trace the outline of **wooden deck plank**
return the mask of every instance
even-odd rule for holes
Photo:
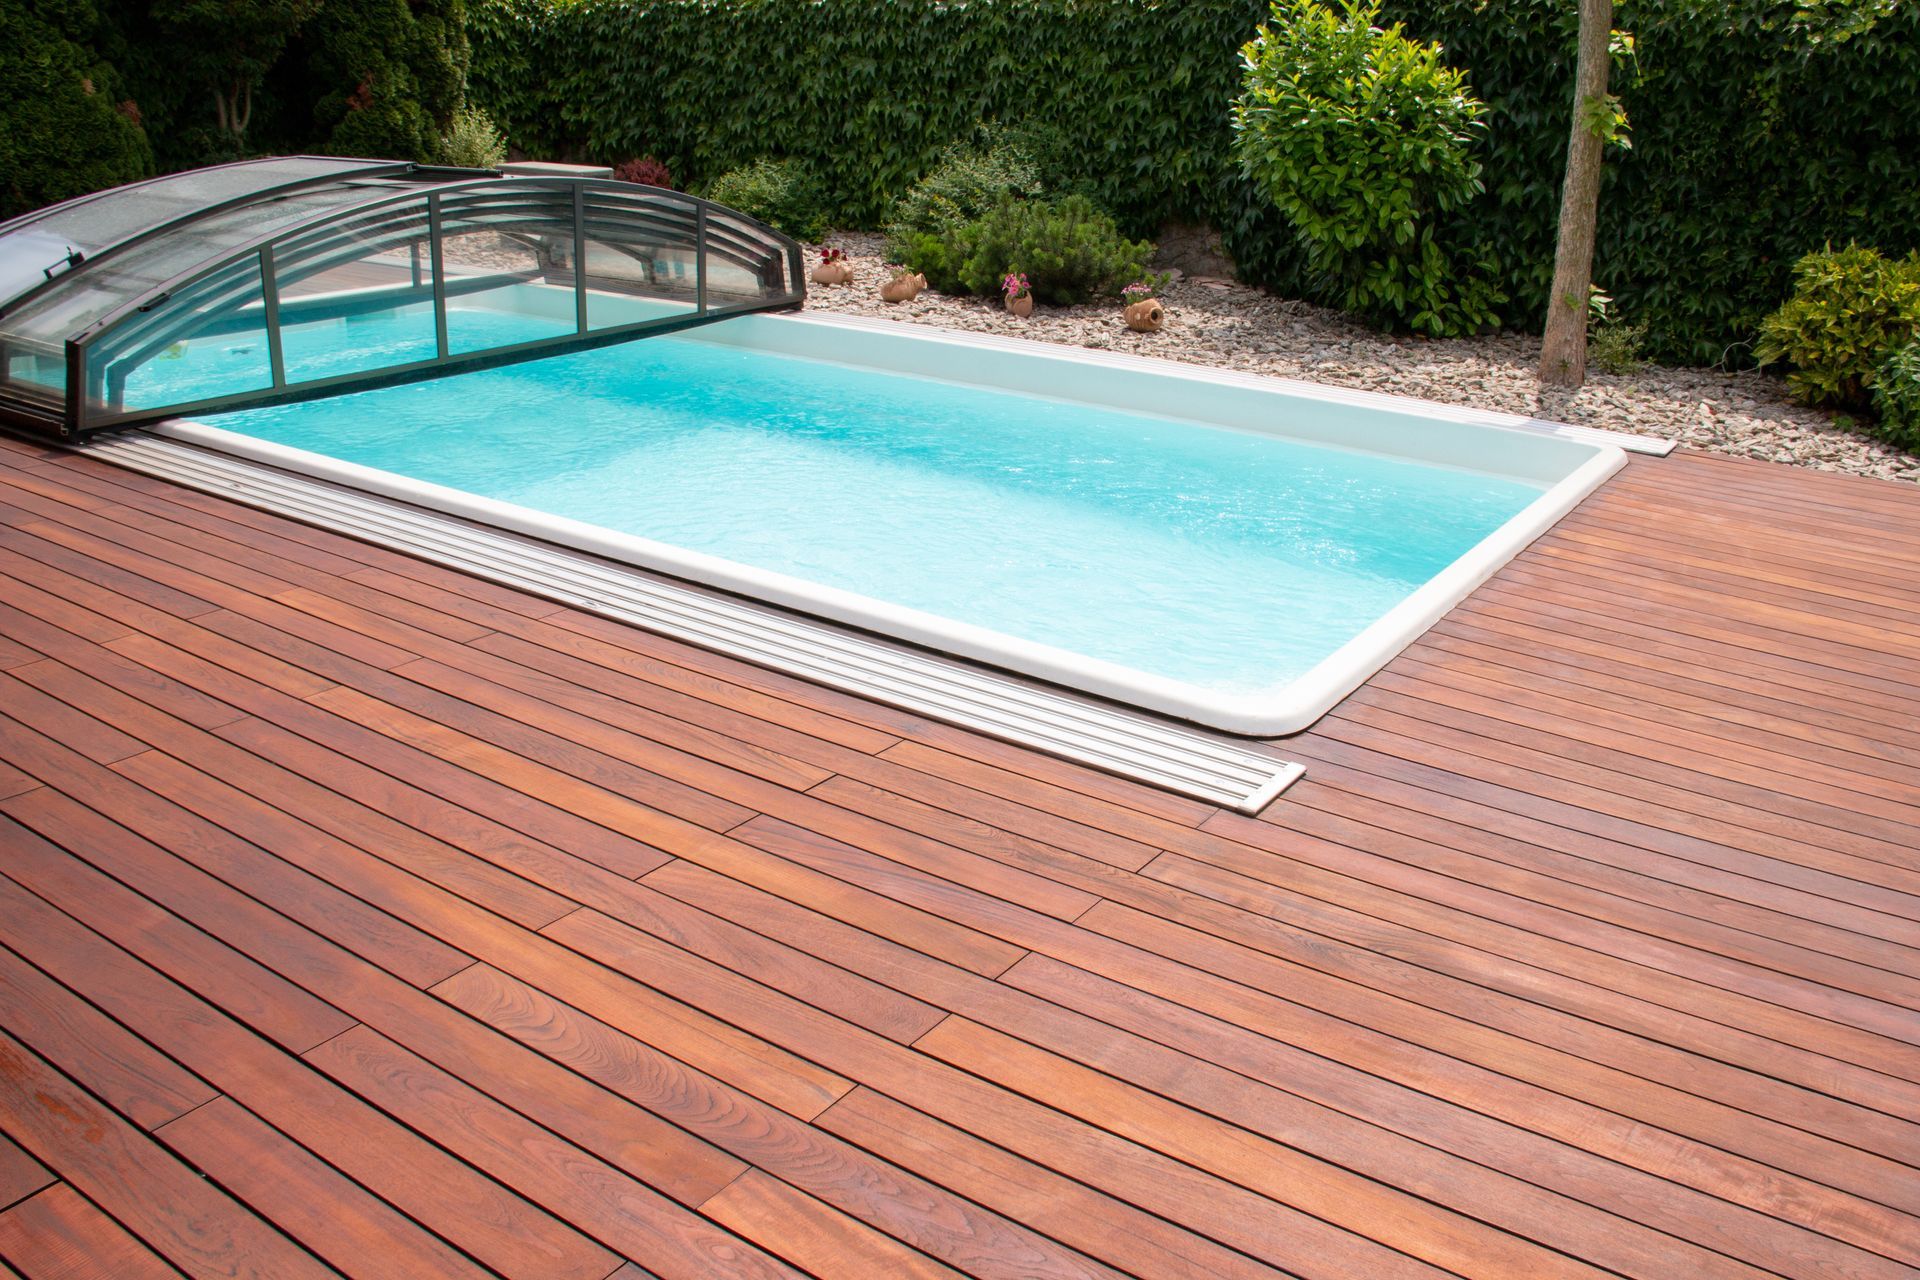
[[[739,1173],[741,1166],[645,1115],[608,1109],[605,1097],[580,1082],[498,1042],[401,981],[285,919],[262,910],[161,849],[60,799],[24,814],[44,832],[62,837],[96,868],[212,931],[227,930],[306,988],[321,992],[351,1015],[441,1062],[457,1062],[468,1081],[518,1103],[527,1115],[580,1134],[599,1155],[687,1203],[696,1203]],[[225,1011],[256,1027],[271,1024],[244,992],[221,1002]],[[328,1036],[297,1047],[309,1050],[354,1024],[338,1014]],[[143,959],[165,961],[154,947],[137,945],[128,948]],[[84,899],[64,897],[62,903],[84,917]],[[58,866],[33,878],[37,884],[59,871]],[[286,983],[269,971],[268,981]]]
[[[750,1164],[932,1256],[974,1275],[1084,1277],[1112,1273],[944,1188],[952,1181],[927,1182],[831,1136],[832,1125],[810,1126],[602,1021],[508,975],[479,964],[445,981],[435,991],[449,1002],[642,1107],[657,1109]]]
[[[957,975],[908,966],[875,973],[887,981],[943,1005],[1047,1043],[1084,1049],[1088,1033],[1052,1010],[996,998],[994,986]],[[1527,1135],[1507,1130],[1487,1140],[1484,1163],[1507,1168],[1515,1155],[1525,1151]],[[1448,1112],[1424,1131],[1428,1141],[1458,1141],[1468,1118]],[[1760,1186],[1774,1180],[1770,1171],[1749,1166],[1732,1170],[1720,1187]],[[1392,1148],[1392,1141],[1377,1132],[1350,1152],[1343,1163],[1356,1168],[1368,1167],[1369,1147]],[[1337,1125],[1325,1120],[1303,1123],[1288,1140],[1305,1149],[1315,1149],[1314,1132],[1336,1130]],[[1649,1183],[1648,1201],[1684,1202],[1668,1184]],[[1142,1080],[1151,1072],[1136,1055],[1121,1072],[1127,1079]],[[1537,1218],[1563,1219],[1578,1215],[1564,1207],[1531,1215]],[[1530,1188],[1521,1188],[1505,1196],[1486,1199],[1523,1203]],[[1285,1108],[1270,1099],[1256,1110],[1268,1119]],[[1779,1193],[1820,1196],[1822,1189],[1804,1186],[1792,1191],[1783,1183]],[[824,954],[832,954],[832,942],[816,934],[811,943]],[[1685,1213],[1704,1218],[1712,1212],[1703,1204],[1687,1205]],[[1550,1185],[1553,1174],[1542,1175],[1536,1167],[1525,1174],[1535,1181]],[[1471,1175],[1462,1171],[1449,1177],[1449,1185],[1471,1180]],[[1176,1078],[1193,1075],[1195,1068],[1170,1067]],[[1283,1073],[1290,1088],[1296,1088],[1297,1068]],[[1566,1164],[1566,1152],[1548,1155],[1548,1163]],[[1886,1236],[1895,1237],[1906,1223],[1883,1227]],[[1429,1188],[1427,1195],[1445,1201],[1450,1193]],[[1728,1239],[1740,1240],[1744,1232],[1738,1228],[1727,1231]],[[1621,1225],[1613,1221],[1607,1234],[1619,1234]],[[1339,1096],[1343,1090],[1335,1086],[1326,1096]],[[1132,1053],[1153,1052],[1132,1044]],[[1885,1176],[1888,1169],[1882,1167],[1875,1176]]]
[[[88,459],[0,436],[0,1000],[19,1051],[135,1145],[80,1161],[105,1201],[18,1128],[11,1215],[39,1202],[168,1253],[113,1197],[188,1175],[305,1265],[353,1274],[694,1275],[794,1266],[816,1274],[1104,1276],[1905,1276],[1920,1260],[1920,495],[1906,488],[1685,453],[1631,465],[1313,729],[1283,746],[1311,772],[1260,818],[1230,814]]]
[[[337,1169],[431,1229],[455,1236],[477,1258],[507,1275],[600,1280],[618,1266],[618,1259],[593,1241],[472,1169],[330,1082],[296,1057],[276,1051],[242,1026],[154,970],[77,926],[50,923],[14,941],[48,975],[69,984],[95,982],[93,993],[103,1010],[146,1040],[162,1042],[181,1063]],[[34,1150],[93,1198],[100,1198],[61,1157]],[[94,1157],[122,1178],[133,1177],[142,1166],[127,1159],[110,1160],[105,1151]],[[164,1218],[164,1206],[156,1202],[152,1211]]]
[[[0,1256],[31,1280],[176,1280],[182,1274],[64,1183],[52,1187],[0,1215]]]
[[[745,1277],[795,1277],[799,1274],[766,1253],[680,1207],[639,1182],[367,1028],[358,1027],[303,1056],[335,1080],[538,1205],[625,1257],[647,1259],[647,1270],[666,1280],[700,1280],[718,1274]]]
[[[220,1098],[158,1129],[155,1135],[206,1175],[264,1215],[345,1276],[358,1280],[408,1280],[428,1276],[459,1280],[484,1280],[493,1275],[313,1156],[228,1098]]]
[[[198,1177],[151,1138],[108,1109],[4,1031],[0,1033],[0,1122],[67,1182],[141,1238],[152,1251],[175,1262],[188,1274],[216,1274],[267,1280],[329,1277],[330,1270],[250,1211]],[[66,1200],[59,1187],[35,1196]]]
[[[4,1133],[0,1131],[0,1210],[9,1207],[53,1183],[55,1179],[44,1167]]]

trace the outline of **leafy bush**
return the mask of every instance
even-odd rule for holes
[[[897,239],[916,232],[940,234],[957,225],[983,216],[1006,197],[1036,198],[1046,192],[1037,163],[1021,144],[1001,138],[986,146],[953,146],[946,151],[939,163],[897,200],[890,211],[889,234]]]
[[[100,19],[89,0],[10,0],[0,7],[0,219],[44,205],[146,176],[154,163],[137,107],[125,94],[113,67],[100,59],[88,42]]]
[[[1794,267],[1795,290],[1789,300],[1761,323],[1756,355],[1762,364],[1784,361],[1791,365],[1786,378],[1796,397],[1809,404],[1865,409],[1876,370],[1891,352],[1920,335],[1920,251],[1901,259],[1889,259],[1874,248],[1850,245],[1838,252],[1830,248],[1805,255]]]
[[[1644,324],[1613,321],[1596,326],[1589,334],[1587,356],[1590,363],[1610,374],[1623,375],[1635,372],[1645,367],[1648,362],[1643,353],[1647,330]]]
[[[1118,296],[1122,285],[1142,277],[1154,246],[1149,242],[1127,240],[1112,219],[1084,196],[1070,196],[1056,202],[1005,197],[982,217],[947,228],[944,233],[911,232],[891,246],[893,255],[911,269],[925,274],[931,286],[943,292],[995,296],[1007,274],[1025,274],[1038,301],[1051,305],[1072,305],[1099,296]]]
[[[1873,390],[1873,404],[1878,417],[1875,433],[1895,446],[1913,453],[1920,453],[1920,337],[1895,349],[1880,366],[1875,375]]]
[[[670,189],[676,189],[668,167],[650,154],[614,166],[614,179],[621,181]]]
[[[732,170],[715,179],[703,193],[708,199],[747,214],[801,240],[818,241],[828,229],[829,221],[818,182],[809,167],[799,161],[762,159],[742,168]]]
[[[1466,266],[1437,240],[1433,214],[1462,207],[1484,189],[1472,146],[1484,131],[1483,106],[1470,92],[1464,72],[1445,66],[1441,46],[1409,40],[1400,24],[1380,28],[1378,0],[1345,0],[1338,11],[1312,0],[1274,0],[1271,19],[1243,49],[1243,91],[1233,107],[1234,152],[1246,175],[1262,188],[1299,237],[1310,269],[1334,284],[1348,309],[1373,319],[1437,335],[1470,331],[1494,323],[1495,288],[1460,278]]]
[[[484,169],[496,168],[505,161],[507,154],[506,143],[488,115],[476,107],[464,106],[456,111],[452,125],[442,139],[441,162],[458,167]]]

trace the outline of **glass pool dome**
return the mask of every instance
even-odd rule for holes
[[[0,224],[0,420],[69,438],[167,417],[306,399],[524,360],[701,324],[743,312],[796,306],[805,299],[800,245],[745,215],[681,193],[602,178],[439,168],[402,162],[303,156],[252,160],[156,178],[58,204]],[[377,340],[357,340],[354,324],[375,317]]]

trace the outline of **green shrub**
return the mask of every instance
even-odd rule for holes
[[[1895,349],[1878,368],[1874,379],[1873,404],[1879,419],[1873,432],[1897,447],[1913,453],[1920,453],[1920,337]]]
[[[889,233],[896,239],[915,232],[941,233],[986,214],[1007,196],[1034,198],[1046,194],[1038,163],[1021,144],[998,138],[987,146],[950,146],[937,165],[903,194],[889,212]]]
[[[944,232],[906,231],[891,238],[885,249],[889,259],[925,276],[929,287],[939,292],[957,295],[969,292],[960,275],[961,260],[956,256],[957,245],[954,227]]]
[[[982,217],[950,227],[943,233],[911,232],[890,247],[894,256],[913,270],[926,274],[930,286],[944,292],[996,297],[1006,274],[1025,273],[1037,301],[1051,305],[1072,305],[1099,296],[1118,296],[1123,285],[1143,277],[1154,247],[1150,242],[1125,239],[1113,219],[1084,196],[1069,196],[1056,202],[1005,197]]]
[[[1852,244],[1838,251],[1829,248],[1805,255],[1793,266],[1795,289],[1788,301],[1762,322],[1755,354],[1763,365],[1784,361],[1791,366],[1785,377],[1797,398],[1808,404],[1865,409],[1876,370],[1891,352],[1920,334],[1920,251],[1901,259],[1888,259],[1876,249]]]
[[[476,107],[467,104],[456,111],[451,126],[441,139],[440,159],[443,164],[466,168],[489,169],[498,167],[507,157],[506,143],[488,115]]]
[[[153,161],[137,106],[126,97],[113,67],[100,59],[92,47],[99,16],[88,0],[10,0],[0,7],[0,220],[48,204],[136,179],[150,173]]]
[[[1610,321],[1594,328],[1589,335],[1587,355],[1591,364],[1610,374],[1626,375],[1644,368],[1648,362],[1643,354],[1647,331],[1645,324]]]
[[[1380,28],[1378,0],[1345,0],[1338,11],[1312,0],[1274,0],[1271,19],[1243,49],[1243,91],[1233,107],[1234,152],[1246,175],[1266,193],[1300,240],[1309,267],[1337,289],[1346,308],[1376,321],[1438,335],[1473,331],[1494,324],[1495,286],[1471,277],[1475,262],[1445,249],[1436,235],[1434,214],[1460,208],[1484,190],[1473,145],[1484,132],[1483,105],[1470,93],[1465,73],[1445,65],[1441,46],[1409,40],[1400,24]]]
[[[762,159],[718,176],[702,194],[707,198],[758,219],[798,239],[815,243],[823,237],[830,226],[819,183],[810,168],[801,161]]]

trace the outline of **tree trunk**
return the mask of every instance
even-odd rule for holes
[[[1558,231],[1554,276],[1549,298],[1538,379],[1546,385],[1578,388],[1585,380],[1587,314],[1605,140],[1594,126],[1593,110],[1585,105],[1605,100],[1609,78],[1612,0],[1580,0],[1578,50],[1569,148]]]

